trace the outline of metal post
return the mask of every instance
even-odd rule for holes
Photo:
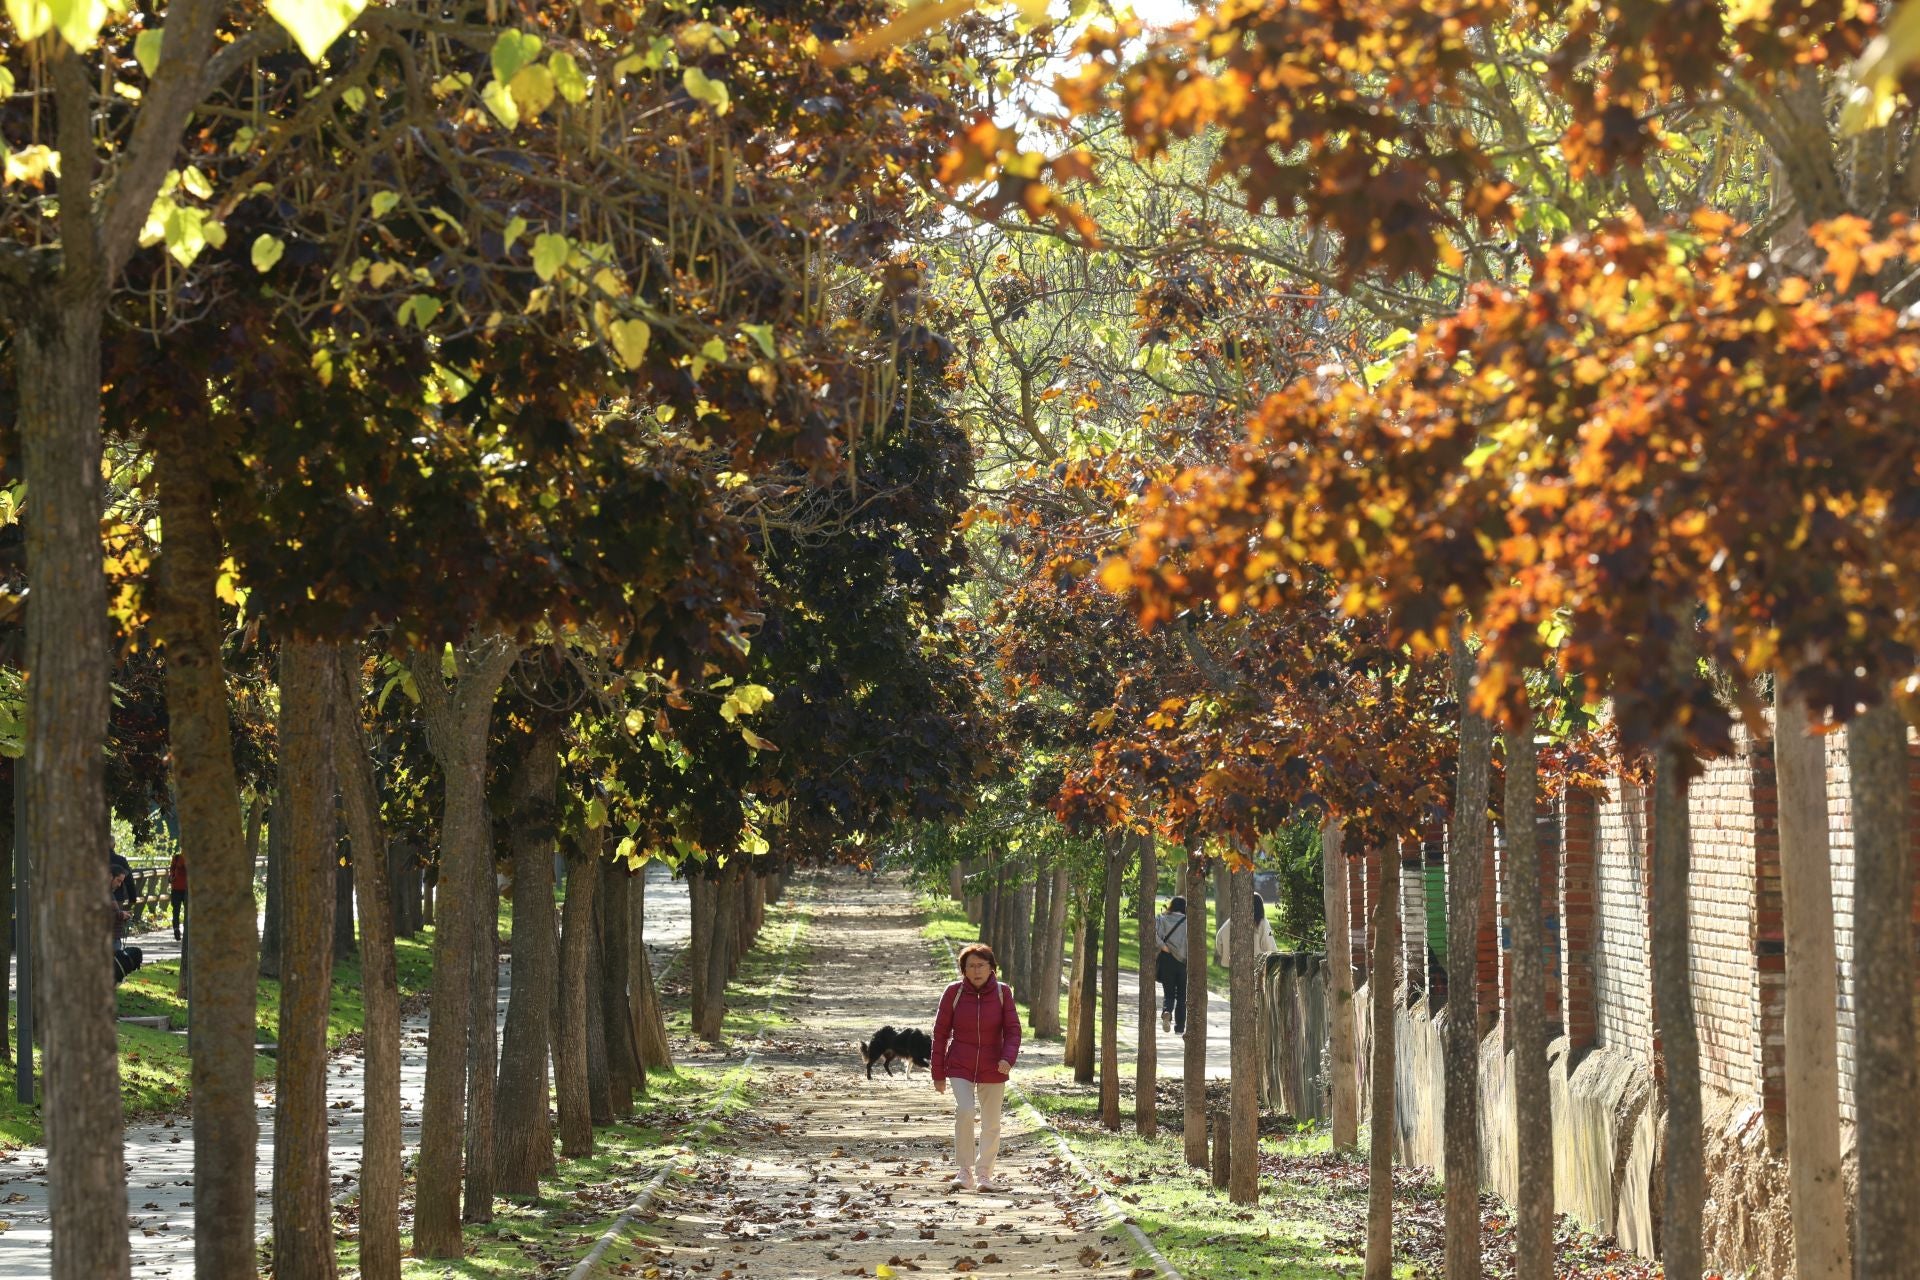
[[[18,1101],[28,1104],[34,1103],[32,930],[28,846],[26,835],[27,759],[23,756],[14,761],[15,944],[17,957],[18,1047],[16,1055],[16,1089]]]

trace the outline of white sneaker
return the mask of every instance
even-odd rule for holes
[[[990,1176],[981,1176],[972,1189],[982,1193],[991,1193],[996,1192],[1000,1189]]]
[[[963,1172],[953,1176],[948,1185],[948,1191],[972,1190],[976,1189],[976,1182],[971,1172]]]
[[[1161,1016],[1161,1032],[1166,1033],[1171,1031],[1171,1013],[1163,1012]]]

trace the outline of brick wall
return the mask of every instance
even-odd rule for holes
[[[1592,957],[1597,1045],[1640,1059],[1651,1059],[1653,1046],[1649,957],[1647,874],[1649,797],[1632,782],[1614,781],[1599,802],[1594,860],[1595,902]]]
[[[1758,1095],[1759,1073],[1754,1034],[1758,1013],[1754,957],[1757,824],[1754,791],[1756,765],[1764,762],[1770,785],[1771,755],[1763,748],[1756,759],[1743,733],[1733,754],[1709,762],[1688,790],[1693,855],[1690,880],[1691,950],[1693,990],[1703,1083],[1741,1097]]]
[[[1854,848],[1849,767],[1844,733],[1832,733],[1826,739],[1828,822],[1833,884],[1836,948],[1840,969],[1840,992],[1838,1008],[1840,1103],[1843,1124],[1854,1121],[1855,1029],[1853,991],[1853,960]]]

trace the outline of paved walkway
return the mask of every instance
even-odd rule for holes
[[[184,1118],[131,1127],[126,1132],[130,1231],[134,1260],[133,1275],[141,1280],[190,1280],[193,1276],[192,1145],[190,1121]],[[0,1237],[0,1279],[43,1277],[49,1274],[50,1240],[44,1148],[27,1148],[0,1156],[0,1221],[9,1224]],[[360,1160],[364,1061],[357,1053],[336,1057],[328,1091],[332,1134],[330,1163],[337,1195],[351,1192]],[[691,930],[685,882],[673,882],[657,863],[648,870],[645,934],[657,973],[685,946]],[[423,1098],[427,1018],[425,1011],[402,1022],[402,1104],[408,1149],[417,1145],[417,1116]],[[258,1095],[261,1130],[258,1148],[258,1228],[263,1235],[271,1224],[273,1082],[264,1081]],[[506,1013],[509,972],[503,958],[498,1013],[502,1022]]]
[[[812,914],[806,966],[784,1004],[795,1023],[758,1049],[752,1075],[754,1140],[733,1151],[706,1153],[690,1178],[671,1181],[645,1220],[625,1232],[594,1276],[644,1275],[665,1280],[811,1280],[883,1274],[1004,1278],[1042,1276],[1121,1278],[1136,1274],[1132,1247],[1024,1107],[1007,1107],[996,1177],[1002,1188],[990,1193],[949,1190],[953,1098],[935,1094],[925,1072],[866,1080],[855,1046],[884,1023],[927,1026],[951,972],[927,948],[913,894],[895,880],[874,885],[841,874],[797,881]],[[1024,1049],[1016,1073],[1059,1058],[1057,1043]]]

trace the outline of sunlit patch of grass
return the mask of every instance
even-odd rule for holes
[[[743,959],[738,974],[727,986],[727,1005],[723,1020],[723,1040],[732,1041],[749,1040],[797,1025],[795,1018],[778,999],[792,989],[795,978],[806,969],[811,953],[808,937],[812,920],[807,908],[790,897],[779,903],[769,905],[759,938]],[[669,1036],[684,1037],[692,1035],[690,1002],[683,998],[670,999],[662,992],[663,1011]],[[685,967],[691,956],[690,948],[679,967],[680,982],[686,982]]]

